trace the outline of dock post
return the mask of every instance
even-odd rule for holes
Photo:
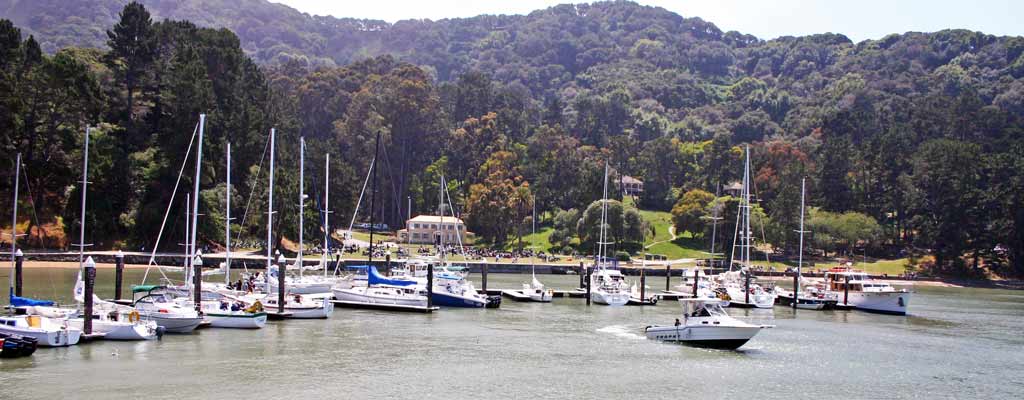
[[[750,292],[750,272],[749,269],[745,275],[745,286],[744,290],[745,298],[745,304],[748,305],[750,304],[749,298]]]
[[[794,273],[793,282],[793,294],[792,307],[793,309],[797,309],[798,299],[798,293],[799,287],[798,278],[799,280],[798,274]]]
[[[432,309],[433,305],[432,295],[433,293],[433,264],[428,264],[427,269],[427,307]],[[485,291],[486,294],[486,288]]]
[[[591,305],[591,284],[590,273],[589,268],[584,267],[585,274],[587,275],[585,280],[586,296],[586,305],[589,306]]]
[[[123,271],[124,273],[124,253],[119,249],[115,256],[115,291],[114,300],[120,300],[122,297]]]
[[[671,266],[667,264],[665,269],[666,271],[665,286],[665,290],[666,292],[670,291]]]
[[[386,253],[385,257],[386,263],[386,267],[387,271],[386,272],[386,276],[391,276],[391,256],[390,251]]]
[[[692,291],[693,291],[693,298],[697,298],[698,294],[698,290],[699,274],[700,269],[695,267],[694,272],[694,279]]]
[[[844,306],[848,306],[848,301],[849,287],[850,277],[849,275],[845,275],[844,292]]]
[[[96,274],[95,263],[91,256],[84,262],[84,289],[83,298],[84,302],[83,327],[83,333],[87,335],[92,334],[93,304],[93,296]]]
[[[579,287],[582,288],[584,287],[584,267],[583,262],[580,262],[579,265],[579,271],[578,269],[579,275]]]
[[[640,277],[640,291],[641,305],[643,305],[646,300],[646,290],[645,292],[646,281],[645,268],[641,266]]]
[[[196,311],[201,311],[201,302],[202,268],[203,262],[200,254],[196,255],[192,263],[193,265],[193,283],[194,287],[193,292],[194,299],[193,300]]]
[[[482,280],[482,289],[486,296],[488,287],[487,283],[488,271],[488,265],[485,261],[485,263],[481,264]]]
[[[15,253],[15,296],[22,296],[23,278],[23,265],[24,255],[21,249],[17,249]]]
[[[279,314],[285,314],[285,292],[286,294],[285,285],[286,261],[283,255],[279,255],[278,260],[278,310]],[[372,243],[371,245],[371,258],[372,256]],[[371,227],[371,233],[372,231],[372,225]]]

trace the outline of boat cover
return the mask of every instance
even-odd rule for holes
[[[16,307],[41,306],[53,306],[55,303],[52,301],[42,300],[38,300],[30,298],[17,296],[13,295],[13,289],[11,289],[10,300],[11,306]]]
[[[368,275],[367,282],[369,286],[378,285],[382,285],[401,286],[401,287],[414,285],[417,282],[413,281],[394,279],[390,279],[380,275],[376,268],[370,265]]]

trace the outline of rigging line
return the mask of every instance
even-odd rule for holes
[[[262,155],[256,175],[254,179],[254,183],[251,188],[249,197],[248,197],[243,217],[240,221],[238,234],[236,236],[236,242],[240,241],[240,237],[243,231],[251,202],[256,189],[260,184],[259,178],[268,151],[270,139],[269,140],[269,135]]]
[[[761,228],[762,238],[762,243],[767,244],[764,223],[764,218],[759,218],[759,223]],[[756,184],[752,178],[751,180],[751,184],[754,193],[755,199],[759,199]],[[769,252],[765,249],[764,253],[767,265],[766,267],[770,268]],[[753,248],[756,250],[756,247]]]
[[[152,249],[151,255],[144,273],[142,283],[143,285],[148,277],[150,268],[154,263],[156,253],[159,246],[166,223],[173,205],[175,196],[181,180],[182,175],[186,166],[188,158],[195,140],[199,127],[199,123],[197,122],[187,150],[176,182],[166,211],[155,243]],[[161,268],[157,268],[166,280],[168,278]]]
[[[21,170],[23,175],[25,179],[25,183],[29,196],[29,203],[32,208],[32,213],[34,220],[35,218],[37,233],[37,238],[41,247],[43,245],[42,240],[42,235],[43,231],[42,226],[38,217],[34,200],[34,196],[29,180],[27,173],[27,167],[23,161]],[[26,232],[26,236],[30,237],[30,232]],[[13,227],[12,232],[16,233]]]
[[[398,196],[397,189],[395,186],[395,181],[390,163],[387,152],[385,150],[384,155],[384,163],[388,172],[388,179],[390,184],[392,188],[393,196],[393,202],[397,204],[399,219],[401,214],[401,203]],[[382,213],[384,210],[384,206],[381,209]],[[383,221],[383,218],[380,219]]]

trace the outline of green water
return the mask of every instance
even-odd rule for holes
[[[728,310],[733,315],[753,322],[773,324],[737,352],[698,349],[649,341],[641,336],[644,325],[672,323],[679,306],[667,301],[655,307],[586,307],[583,299],[557,299],[550,304],[503,302],[501,309],[446,309],[431,315],[401,314],[337,309],[330,320],[268,322],[266,329],[250,331],[208,329],[185,335],[171,335],[154,342],[100,342],[63,349],[41,349],[31,358],[0,360],[0,399],[74,398],[79,399],[144,398],[166,399],[255,397],[286,399],[317,398],[388,399],[553,398],[647,398],[710,399],[740,396],[759,398],[1021,398],[1024,394],[1024,291],[916,287],[909,317],[889,316],[852,311]],[[27,270],[25,295],[68,300],[76,270]],[[489,288],[513,288],[530,278],[526,275],[491,274]],[[541,281],[560,290],[577,286],[578,276],[542,276]],[[112,297],[113,270],[99,270],[97,294]],[[656,289],[664,288],[664,278],[651,278],[647,284]],[[141,271],[130,270],[125,280],[138,283]],[[0,277],[6,283],[7,270]]]

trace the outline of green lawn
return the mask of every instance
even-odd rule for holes
[[[535,233],[524,235],[522,239],[522,245],[524,249],[532,248],[535,251],[542,251],[546,253],[551,253],[551,248],[555,246],[549,242],[549,238],[554,229],[550,227],[542,227]],[[513,234],[507,242],[504,247],[505,250],[512,251],[519,248],[519,242]]]
[[[899,275],[906,272],[906,266],[908,261],[905,257],[900,259],[888,260],[879,260],[867,263],[855,263],[853,268],[862,269],[871,274],[876,275],[882,274],[895,275]]]

